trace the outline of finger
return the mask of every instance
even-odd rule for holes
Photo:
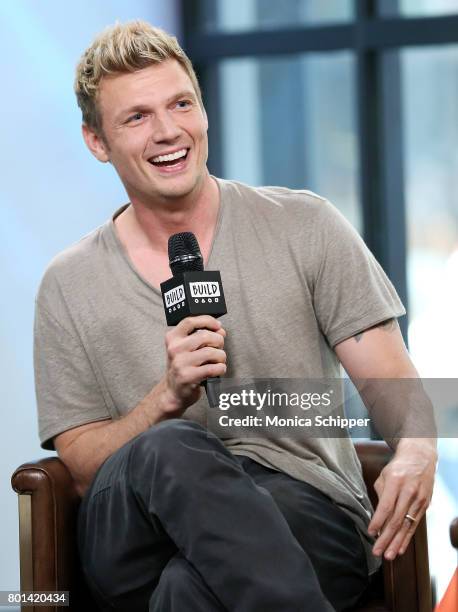
[[[216,331],[222,327],[221,323],[216,319],[209,315],[198,315],[200,316],[187,317],[182,320],[175,328],[177,332],[181,335],[188,335],[192,333],[198,329],[207,329],[212,331]]]
[[[379,501],[377,505],[376,510],[368,527],[368,533],[371,535],[376,535],[381,531],[383,526],[392,514],[393,513],[399,492],[399,484],[395,481],[391,479],[388,479],[379,497]]]
[[[197,368],[196,369],[199,375],[200,381],[213,377],[219,377],[223,376],[226,372],[227,368],[226,363],[218,362],[220,363],[211,363],[205,364]]]
[[[415,531],[415,525],[404,517],[409,511],[415,517],[422,505],[411,500],[411,494],[400,495],[395,511],[392,516],[383,528],[381,533],[373,549],[374,554],[378,555],[385,554],[386,559],[393,559],[396,555],[399,549],[399,545],[404,539],[409,530]],[[406,498],[410,500],[406,504]]]
[[[208,363],[198,367],[190,366],[183,371],[182,380],[182,384],[199,384],[204,380],[211,377],[219,377],[224,375],[226,371],[226,363]]]
[[[412,515],[416,517],[418,522],[414,523],[415,529],[408,531],[405,536],[401,544],[400,543],[398,554],[404,554],[416,529],[417,529],[419,523],[425,514],[429,504],[427,502],[416,515]]]
[[[211,333],[215,333],[219,335],[220,335],[225,338],[227,335],[227,331],[222,327],[221,327],[213,332]],[[197,334],[197,335],[205,331],[206,330],[202,328],[200,329],[195,330],[192,335]]]
[[[403,488],[400,492],[393,511],[390,516],[381,529],[381,533],[374,548],[374,554],[382,554],[390,544],[394,537],[402,530],[405,525],[405,516],[408,511],[413,505],[413,501],[415,497],[415,491],[408,488]]]
[[[180,340],[179,347],[181,351],[196,351],[202,347],[207,346],[222,349],[224,346],[224,336],[215,332],[207,330],[197,330],[199,331]]]
[[[204,347],[200,349],[189,353],[186,360],[188,365],[196,367],[209,363],[226,363],[227,357],[225,351],[223,350],[210,347]]]
[[[389,544],[384,552],[384,557],[388,560],[392,560],[396,557],[399,552],[400,547],[403,542],[407,536],[412,536],[415,530],[416,526],[415,524],[405,519],[401,527],[396,534]]]

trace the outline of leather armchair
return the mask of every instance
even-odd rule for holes
[[[64,464],[56,456],[21,465],[12,475],[12,487],[19,495],[19,522],[21,591],[70,591],[70,611],[96,612],[96,608],[82,578],[76,550],[76,519],[79,500],[71,476]],[[423,517],[405,554],[392,562],[384,561],[381,571],[377,573],[368,592],[356,612],[430,612],[432,608],[426,529],[426,522]],[[390,459],[391,451],[383,441],[356,442],[356,449],[363,468],[363,473],[370,498],[375,506],[377,498],[373,485],[381,470]],[[41,607],[36,612],[59,612],[59,608],[53,606]],[[455,543],[458,539],[458,523],[455,532]],[[30,606],[22,609],[34,611],[36,607]]]
[[[450,528],[450,537],[451,543],[454,548],[458,550],[458,517],[456,517],[452,522]]]

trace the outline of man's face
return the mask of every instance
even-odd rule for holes
[[[131,199],[153,207],[158,201],[164,202],[178,199],[187,195],[198,188],[207,173],[206,164],[208,155],[207,118],[199,103],[190,78],[176,60],[168,60],[162,63],[150,66],[137,72],[106,77],[101,82],[98,100],[104,138],[99,138],[93,134],[88,138],[86,129],[85,134],[86,142],[99,160],[111,162],[118,173]],[[163,160],[162,155],[181,156],[176,160]]]

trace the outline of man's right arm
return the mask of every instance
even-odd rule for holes
[[[226,334],[219,321],[207,315],[185,319],[166,334],[167,365],[166,372],[161,380],[134,409],[120,419],[91,422],[64,432],[54,437],[54,444],[59,456],[69,470],[75,482],[78,493],[82,496],[90,484],[98,468],[108,457],[134,437],[163,420],[181,417],[187,408],[198,400],[201,394],[200,383],[205,378],[224,375],[226,368],[226,355],[224,351],[224,338]]]

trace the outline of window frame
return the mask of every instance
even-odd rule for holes
[[[404,338],[407,343],[408,313],[407,265],[406,208],[404,189],[403,136],[400,62],[398,54],[391,52],[410,47],[434,46],[458,43],[458,14],[433,17],[384,16],[379,13],[377,0],[354,0],[355,15],[350,22],[322,25],[283,27],[273,30],[258,30],[236,33],[208,33],[200,29],[198,21],[198,0],[181,0],[182,30],[182,45],[192,61],[201,84],[209,121],[209,170],[216,175],[222,175],[222,159],[220,110],[221,106],[217,75],[218,61],[239,57],[261,58],[270,55],[286,55],[333,51],[350,51],[354,53],[356,64],[356,121],[359,171],[358,182],[364,240],[391,279],[407,309],[407,315],[399,321]],[[399,0],[392,0],[388,7],[391,15],[399,15]]]

